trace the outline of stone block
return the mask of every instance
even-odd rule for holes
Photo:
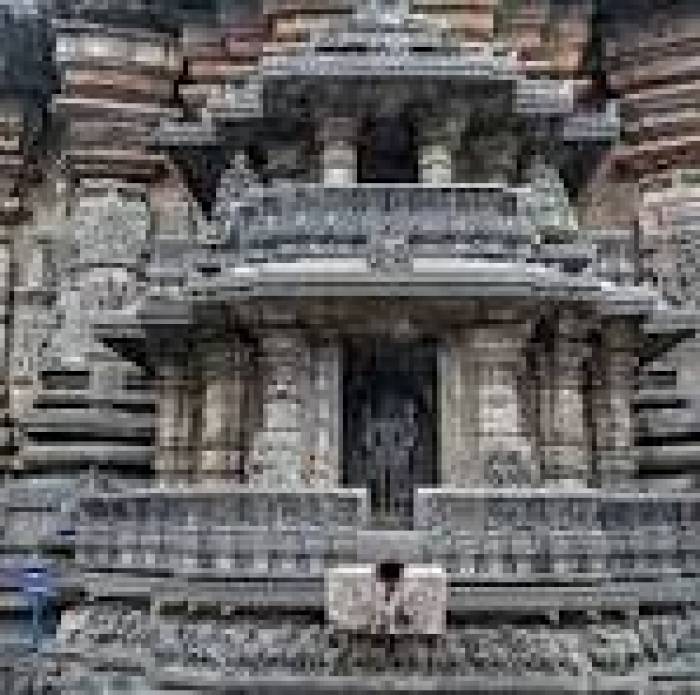
[[[410,564],[403,566],[397,581],[390,584],[382,579],[375,565],[344,565],[326,570],[326,608],[329,619],[342,629],[377,634],[435,635],[444,634],[447,592],[446,574],[443,568],[435,565]]]

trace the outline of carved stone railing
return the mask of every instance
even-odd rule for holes
[[[203,488],[178,489],[153,487],[136,490],[85,494],[80,501],[81,522],[110,524],[155,522],[179,526],[205,524],[212,528],[226,523],[238,527],[278,530],[299,527],[310,529],[333,528],[359,528],[366,524],[366,494],[364,490],[341,488],[328,490],[251,488],[225,485],[211,489]]]
[[[471,185],[427,186],[419,184],[361,184],[353,186],[325,186],[318,183],[260,189],[248,198],[238,220],[239,244],[243,256],[250,260],[270,260],[320,256],[345,257],[381,254],[383,250],[393,254],[467,256],[481,256],[489,254],[512,255],[528,246],[532,238],[532,224],[526,210],[527,190],[493,185]]]
[[[356,553],[352,539],[356,530],[367,525],[366,491],[348,489],[318,492],[312,491],[275,491],[234,488],[220,491],[164,491],[156,489],[131,493],[94,494],[83,497],[80,504],[80,520],[76,535],[76,562],[83,570],[113,568],[136,573],[160,572],[206,574],[322,576],[325,563],[354,561]]]
[[[551,225],[551,201],[541,191],[498,184],[358,184],[346,186],[282,183],[265,187],[253,185],[236,197],[222,201],[218,221],[208,223],[182,216],[181,225],[182,239],[159,238],[154,240],[151,260],[147,270],[152,294],[164,297],[181,297],[184,282],[192,290],[218,285],[245,289],[251,277],[243,266],[269,262],[293,262],[301,260],[365,261],[371,268],[397,267],[409,271],[413,260],[446,259],[531,263],[573,275],[585,273],[593,278],[628,285],[636,283],[635,244],[633,230],[593,230]]]
[[[600,575],[609,577],[697,573],[700,569],[700,546],[697,533],[700,516],[700,493],[657,494],[645,493],[616,493],[597,490],[569,490],[423,489],[416,492],[415,511],[416,527],[431,533],[431,561],[441,563],[450,574],[494,576],[553,576]]]
[[[452,530],[471,530],[477,532],[526,530],[543,526],[553,530],[620,531],[651,529],[671,531],[696,530],[700,519],[700,492],[669,493],[620,492],[589,488],[571,489],[525,488],[515,489],[480,488],[476,489],[446,488],[420,488],[416,494],[416,524],[418,528],[439,527]]]
[[[597,576],[602,579],[696,575],[700,570],[700,546],[697,532],[700,515],[700,493],[653,494],[604,492],[599,490],[491,490],[425,489],[416,493],[415,531],[404,541],[413,543],[421,560],[441,566],[452,576],[497,580],[509,577],[569,578]],[[366,491],[340,490],[325,492],[276,492],[237,489],[219,492],[159,491],[83,496],[76,538],[76,562],[85,571],[115,569],[137,574],[165,572],[198,576],[237,575],[255,577],[276,576],[321,578],[326,567],[357,562],[367,553],[359,546],[371,540],[372,531],[362,531],[368,540],[361,541],[357,531],[367,527]],[[373,561],[383,559],[381,551]]]

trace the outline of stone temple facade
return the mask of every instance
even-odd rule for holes
[[[697,312],[694,276],[692,120],[649,117],[674,58],[685,59],[679,32],[645,52],[643,17],[618,15],[607,3],[479,0],[286,0],[230,3],[81,1],[7,10],[0,155],[4,327],[4,486],[0,491],[0,631],[14,637],[3,641],[0,671],[8,693],[327,692],[697,693],[700,686],[700,498],[690,422],[683,456],[668,441],[668,409],[659,408],[659,363],[674,377],[691,371]],[[700,20],[679,6],[666,14],[700,36]],[[692,398],[671,409],[671,419],[692,412]]]

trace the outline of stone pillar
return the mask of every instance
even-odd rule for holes
[[[565,484],[586,485],[590,479],[591,439],[586,426],[583,377],[585,362],[590,352],[590,348],[585,331],[581,329],[581,319],[572,311],[566,310],[561,312],[557,320],[551,344],[551,352],[547,355],[543,371],[543,384],[541,390],[542,473],[545,482]]]
[[[430,120],[423,125],[419,147],[419,178],[421,183],[438,185],[451,183],[453,179],[453,156],[456,146],[458,131],[455,123],[451,121],[444,121]]]
[[[305,480],[311,487],[333,487],[338,485],[340,480],[340,456],[342,393],[341,357],[342,353],[340,342],[336,335],[327,334],[313,352],[310,397],[307,408],[312,419],[309,423],[308,469],[305,473]]]
[[[244,388],[240,350],[236,344],[228,346],[222,345],[213,345],[205,355],[203,364],[202,415],[200,473],[204,478],[223,479],[238,481],[242,472],[241,431],[241,417],[243,406]]]
[[[320,134],[321,152],[322,182],[327,185],[339,186],[355,184],[357,180],[357,162],[356,121],[350,117],[328,117],[322,122]]]
[[[262,421],[260,429],[254,434],[249,482],[254,485],[287,488],[304,484],[304,473],[309,467],[304,439],[305,425],[304,401],[309,377],[309,347],[304,335],[297,329],[285,326],[265,329],[260,338],[260,374],[262,394]]]
[[[533,469],[531,433],[527,429],[526,405],[521,398],[521,384],[525,376],[526,365],[525,350],[532,329],[529,322],[495,324],[475,328],[471,333],[471,348],[476,364],[476,388],[478,396],[478,409],[476,438],[478,442],[478,465],[482,480],[490,484],[501,485],[514,485],[531,484],[535,478]]]
[[[225,373],[226,354],[222,346],[208,345],[202,360],[202,372],[201,457],[199,474],[204,477],[215,477],[222,474],[225,468],[224,459],[225,455],[226,431],[227,401]]]
[[[597,465],[600,482],[604,487],[623,484],[634,476],[636,465],[633,446],[634,434],[631,404],[635,388],[637,339],[635,326],[629,321],[621,320],[604,326],[602,330],[601,347],[597,361],[596,377],[594,385],[596,393],[595,406],[595,418]]]
[[[175,454],[175,434],[177,426],[178,395],[175,386],[176,375],[174,364],[162,364],[158,371],[157,382],[156,437],[154,466],[157,477],[167,477],[172,468]]]
[[[478,466],[478,448],[476,420],[478,416],[478,405],[475,383],[476,365],[469,341],[463,328],[448,336],[441,346],[438,355],[439,365],[440,411],[440,478],[444,486],[454,486],[477,485],[482,482]]]
[[[189,381],[186,377],[183,366],[174,361],[162,363],[159,369],[157,424],[157,440],[155,462],[156,473],[165,480],[186,478],[190,474],[191,461],[192,413]]]

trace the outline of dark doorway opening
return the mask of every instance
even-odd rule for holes
[[[379,115],[366,120],[361,131],[358,153],[358,182],[363,183],[415,183],[418,179],[418,163],[414,122],[407,115],[401,114],[391,115]]]
[[[437,352],[434,341],[403,342],[382,337],[348,341],[345,347],[343,398],[343,481],[346,486],[368,488],[374,525],[385,528],[410,528],[413,520],[413,501],[415,488],[437,485],[436,428]]]

